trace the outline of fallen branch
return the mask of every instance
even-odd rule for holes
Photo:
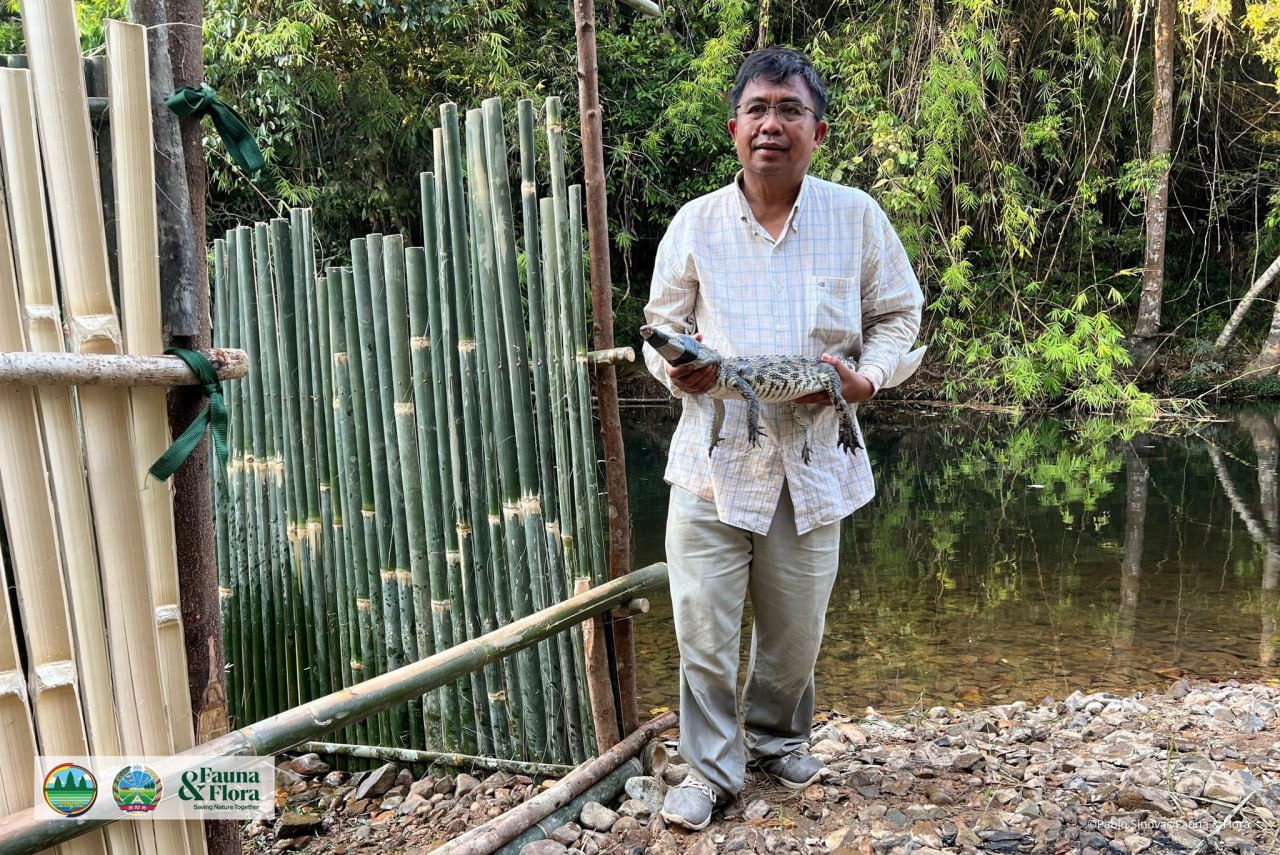
[[[1255,298],[1267,287],[1280,271],[1280,257],[1277,257],[1271,264],[1256,280],[1244,296],[1215,342],[1215,346],[1220,349],[1228,344],[1244,317]]]

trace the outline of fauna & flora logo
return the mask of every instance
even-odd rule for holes
[[[112,794],[114,799],[121,811],[129,813],[148,813],[154,811],[160,804],[163,788],[161,779],[154,771],[145,765],[133,764],[120,770],[113,781]]]
[[[62,763],[54,768],[45,776],[42,789],[45,803],[56,812],[67,817],[78,817],[85,813],[94,805],[98,792],[96,778],[89,770],[75,763]]]

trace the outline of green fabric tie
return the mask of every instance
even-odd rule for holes
[[[159,481],[166,481],[184,463],[198,445],[207,428],[211,431],[215,450],[224,467],[229,454],[228,439],[228,412],[215,369],[208,359],[198,352],[180,348],[167,348],[164,354],[178,356],[192,369],[209,398],[208,404],[171,446],[149,469],[149,473]]]
[[[210,115],[233,160],[246,172],[252,174],[261,170],[266,162],[246,122],[237,112],[218,98],[214,90],[205,83],[198,88],[185,86],[178,89],[166,100],[166,104],[172,112],[183,118],[191,116],[198,118]]]

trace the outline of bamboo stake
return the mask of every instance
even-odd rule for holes
[[[237,682],[235,672],[242,660],[238,644],[239,599],[236,595],[232,571],[234,554],[238,554],[238,538],[234,539],[232,524],[233,512],[231,504],[234,500],[229,476],[225,469],[220,478],[217,467],[221,464],[210,444],[211,466],[214,496],[215,534],[219,595],[220,619],[225,660],[237,667],[227,674],[229,711],[233,724],[239,711],[236,705],[234,688]],[[213,243],[213,345],[225,345],[228,339],[229,315],[228,265],[225,239],[218,238]]]
[[[472,243],[477,262],[473,268],[476,280],[474,309],[476,334],[482,367],[479,390],[486,465],[485,483],[490,535],[493,553],[489,576],[496,596],[493,604],[480,603],[503,625],[513,619],[512,587],[527,559],[523,530],[524,513],[518,499],[518,493],[511,404],[501,376],[512,368],[500,361],[502,333],[497,292],[496,257],[488,169],[485,157],[483,111],[469,110],[466,124],[469,189],[471,197]],[[516,657],[514,662],[503,662],[508,696],[514,708],[511,723],[517,744],[512,750],[528,752],[530,745],[540,752],[545,742],[545,717],[537,684],[536,652],[530,648]]]
[[[461,397],[460,402],[467,458],[473,468],[482,458],[480,447],[481,429],[478,419],[476,377],[478,372],[472,310],[472,293],[462,177],[462,156],[456,105],[446,103],[441,106],[445,182],[447,187],[448,214],[453,282],[449,292],[451,315],[455,326]],[[463,564],[464,581],[470,579],[470,590],[477,591],[477,580],[486,572],[493,550],[484,537],[476,536],[474,526],[477,518],[484,516],[483,499],[476,495],[476,489],[464,480],[455,484],[455,495],[461,507],[470,509],[470,524],[467,530],[459,529],[460,545],[469,538],[471,562]],[[479,727],[479,754],[497,753],[494,742],[507,732],[505,698],[498,667],[485,669],[487,707],[482,707],[477,694],[476,711]],[[476,611],[476,596],[465,599],[470,637],[480,636],[480,616]],[[455,468],[455,474],[466,474]],[[461,551],[467,555],[465,544]]]
[[[388,468],[391,464],[386,439],[379,372],[385,370],[385,363],[380,365],[375,338],[373,304],[381,300],[381,235],[351,241],[354,316],[356,321],[355,340],[348,327],[348,344],[358,343],[362,376],[359,391],[352,376],[352,398],[363,402],[368,459],[362,459],[362,467],[370,468],[372,493],[365,497],[366,542],[376,550],[369,558],[370,586],[375,626],[382,628],[382,656],[379,663],[380,671],[393,670],[404,663],[404,654],[399,628],[399,612],[396,591],[396,566],[400,549],[394,529],[394,513]],[[402,742],[408,726],[402,709],[390,712],[393,731],[386,736]],[[374,301],[372,273],[378,270],[378,300]],[[360,411],[356,409],[357,431],[360,427]]]
[[[437,432],[437,444],[440,472],[450,476],[436,479],[442,525],[447,600],[442,600],[442,591],[433,583],[433,617],[440,616],[441,649],[463,642],[468,636],[462,582],[463,550],[462,527],[463,511],[453,486],[464,481],[465,461],[461,459],[461,432],[460,383],[451,354],[456,353],[456,338],[448,292],[452,277],[452,261],[443,168],[443,131],[437,128],[433,133],[435,172],[430,174],[430,187],[423,188],[424,246],[435,250],[434,264],[428,264],[428,273],[435,270],[435,279],[428,284],[427,299],[432,375],[436,380],[434,387],[434,412],[445,421]],[[446,748],[474,752],[476,727],[463,727],[463,715],[474,718],[474,699],[479,697],[479,675],[471,675],[470,679],[459,683],[446,698],[443,727]]]
[[[433,766],[445,766],[463,769],[484,769],[530,775],[560,776],[574,769],[567,765],[510,760],[505,758],[475,756],[444,752],[343,744],[328,742],[306,742],[297,748],[301,751],[385,761]]]
[[[106,30],[117,221],[116,230],[119,258],[125,351],[133,355],[160,354],[164,349],[161,320],[159,254],[148,68],[145,27],[109,20]],[[140,485],[147,561],[170,734],[175,750],[184,750],[195,744],[195,729],[187,683],[187,663],[179,597],[172,483],[147,482],[144,471],[134,481]],[[132,388],[130,395],[135,426],[134,445],[137,459],[145,465],[163,456],[170,444],[166,388]],[[200,821],[184,822],[190,851],[203,852],[205,847]]]
[[[416,660],[416,639],[413,627],[412,585],[405,505],[395,410],[396,398],[394,389],[388,332],[386,267],[387,243],[390,239],[379,235],[368,235],[370,295],[377,382],[377,401],[381,413],[378,424],[386,457],[384,480],[389,491],[389,504],[379,507],[379,517],[390,530],[393,546],[391,576],[384,575],[384,593],[388,596],[384,604],[389,630],[395,634],[401,662]],[[408,714],[408,744],[418,744],[421,733],[421,711],[411,704]],[[403,240],[397,237],[401,247],[399,274],[403,276]],[[378,499],[387,496],[379,488]]]
[[[52,492],[57,507],[56,522],[64,563],[63,571],[70,599],[77,662],[88,673],[103,675],[100,679],[83,681],[80,692],[91,751],[104,755],[121,754],[119,722],[114,703],[106,645],[94,640],[107,637],[88,492],[84,478],[79,428],[71,389],[42,386],[36,390]],[[12,295],[15,306],[19,300],[24,304],[28,347],[38,351],[62,351],[65,346],[54,281],[52,243],[49,231],[29,71],[0,71],[0,119],[5,131],[0,137],[0,161],[4,169],[4,185],[9,195],[14,259],[21,293]],[[129,855],[138,851],[136,833],[114,830],[107,835],[113,851]],[[11,276],[13,269],[8,261],[0,261],[0,268]],[[0,209],[4,209],[4,197],[0,194]],[[0,214],[0,231],[6,227]],[[7,246],[7,233],[0,240]]]
[[[592,707],[597,751],[602,753],[619,740],[616,705],[614,701],[613,690],[605,641],[605,625],[602,616],[596,616],[582,625],[586,666],[586,680]],[[575,585],[575,594],[582,594],[592,586],[587,578],[579,578]]]
[[[667,712],[646,723],[626,739],[568,775],[554,786],[507,813],[454,839],[445,845],[432,850],[431,855],[485,855],[516,837],[534,823],[566,804],[590,786],[613,771],[640,752],[648,741],[676,724],[677,719],[675,713]]]
[[[42,148],[49,162],[58,166],[45,172],[60,272],[66,285],[65,297],[76,350],[87,353],[119,353],[118,321],[111,295],[100,200],[95,190],[94,167],[74,8],[70,0],[23,5],[22,16],[33,75]],[[118,490],[118,484],[134,484],[135,465],[129,435],[131,416],[126,398],[110,390],[84,386],[78,392],[93,513],[98,532],[114,687],[121,714],[123,746],[127,754],[171,754],[172,744],[165,717],[147,575],[135,571],[147,561],[141,511],[135,492]],[[186,852],[186,839],[177,825],[154,823],[154,835],[160,852]]]
[[[342,504],[343,538],[346,544],[345,561],[348,590],[353,601],[352,621],[349,617],[348,628],[352,634],[350,667],[356,684],[377,672],[374,652],[367,537],[369,529],[363,518],[363,505],[366,479],[371,493],[371,476],[361,466],[361,433],[352,394],[352,378],[360,375],[360,371],[351,367],[352,351],[348,346],[348,330],[354,328],[354,310],[343,319],[344,308],[353,285],[350,271],[328,268],[326,282],[334,390],[333,405],[336,441],[343,465],[337,472]],[[360,741],[377,740],[382,729],[379,721],[358,724],[356,730]],[[356,345],[355,360],[361,359]]]
[[[490,663],[579,623],[587,617],[618,605],[666,584],[667,566],[659,563],[639,570],[496,631],[376,678],[216,738],[192,750],[194,756],[259,756],[280,752],[331,730],[341,722],[358,721],[453,681]],[[60,843],[106,824],[102,821],[78,823],[39,819],[29,810],[0,820],[0,855],[21,855]],[[674,714],[668,714],[670,723],[663,722],[663,730],[674,722]],[[639,740],[649,735],[638,732],[630,737]]]

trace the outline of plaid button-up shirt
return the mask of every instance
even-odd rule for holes
[[[816,356],[826,353],[858,359],[858,371],[879,389],[915,341],[924,297],[899,239],[882,210],[865,192],[808,176],[777,241],[756,220],[737,181],[691,202],[678,211],[659,247],[646,318],[650,324],[669,324],[684,332],[702,332],[704,342],[726,356],[781,354]],[[837,417],[832,406],[808,407],[814,419],[811,464],[801,461],[802,432],[787,404],[763,404],[761,422],[765,435],[755,449],[748,444],[745,401],[727,400],[722,443],[708,456],[712,401],[707,395],[689,396],[672,387],[662,357],[645,347],[647,369],[683,401],[683,413],[672,441],[664,479],[715,503],[722,522],[762,534],[768,533],[785,478],[795,507],[797,529],[800,534],[850,515],[875,495],[870,465],[864,449],[851,455],[837,446]]]

